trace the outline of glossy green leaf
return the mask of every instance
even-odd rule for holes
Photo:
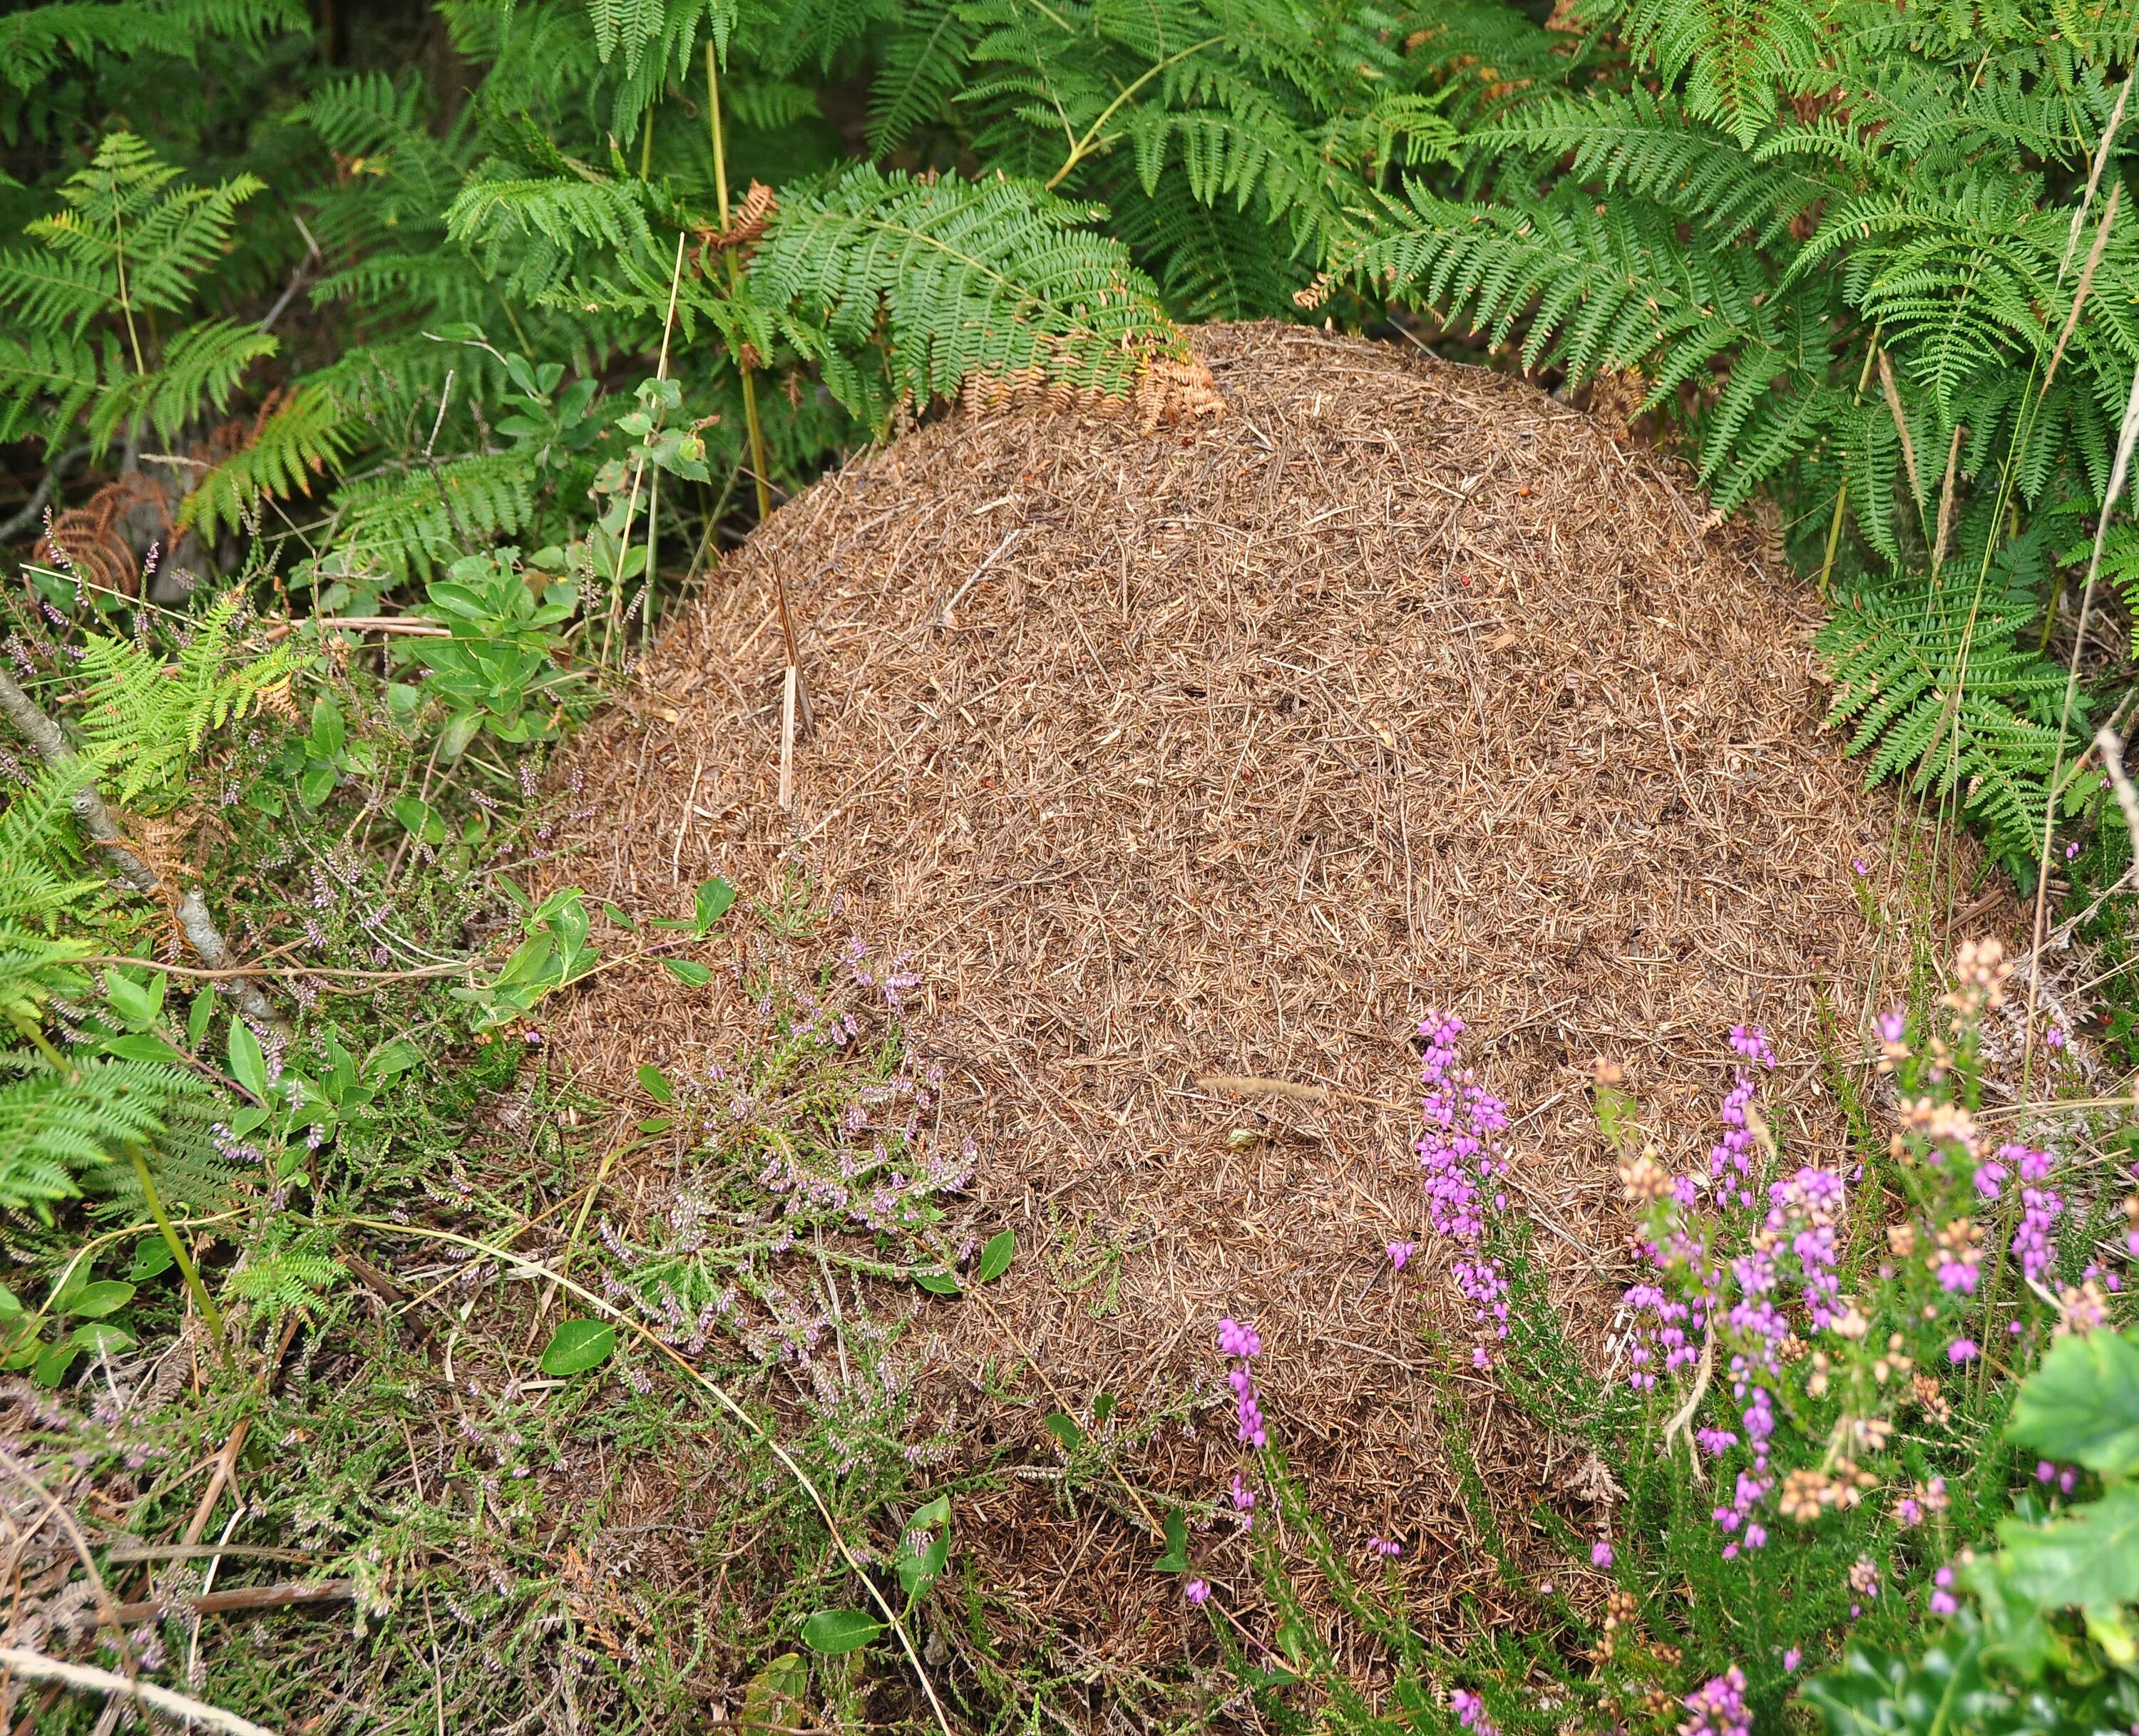
[[[404,1039],[396,1039],[381,1046],[370,1059],[365,1071],[374,1078],[384,1078],[415,1068],[422,1063],[422,1054],[414,1044]]]
[[[658,1103],[672,1106],[675,1100],[673,1088],[660,1068],[650,1064],[643,1064],[637,1068],[637,1078],[643,1089]]]
[[[2044,1523],[2010,1518],[1999,1525],[2000,1551],[1963,1569],[1967,1582],[1980,1596],[1990,1636],[1989,1651],[2030,1676],[2037,1675],[2059,1648],[2041,1617],[2068,1607],[2079,1609],[2091,1636],[2112,1661],[2127,1669],[2139,1660],[2139,1643],[2130,1626],[2127,1607],[2139,1597],[2139,1484],[2113,1485],[2099,1501],[2073,1509]]]
[[[242,1019],[232,1018],[226,1049],[231,1074],[259,1104],[266,1104],[270,1089],[263,1052],[260,1043]]]
[[[975,1271],[976,1280],[980,1283],[991,1282],[1000,1277],[1010,1269],[1016,1254],[1016,1238],[1013,1230],[1005,1230],[989,1240],[981,1250]]]
[[[1044,1418],[1042,1426],[1058,1440],[1065,1452],[1073,1452],[1084,1441],[1084,1431],[1074,1419],[1065,1413],[1054,1412]]]
[[[707,934],[733,906],[737,895],[734,887],[722,877],[717,876],[698,884],[694,895],[694,927],[700,935]]]
[[[60,1312],[80,1319],[98,1319],[117,1311],[132,1300],[136,1290],[132,1284],[115,1280],[104,1280],[91,1283],[71,1293]]]
[[[80,1347],[70,1342],[63,1342],[43,1351],[36,1359],[32,1376],[36,1383],[48,1388],[56,1388],[81,1354]]]
[[[169,1247],[159,1236],[144,1240],[138,1246],[134,1259],[128,1271],[128,1279],[137,1284],[154,1278],[175,1264]]]
[[[849,1608],[816,1611],[808,1617],[802,1626],[802,1639],[810,1650],[824,1655],[841,1655],[871,1643],[884,1631],[884,1624],[865,1610]]]
[[[945,1271],[916,1271],[913,1279],[918,1286],[929,1293],[944,1296],[962,1295],[962,1289],[955,1275]]]
[[[698,988],[704,986],[712,980],[712,972],[707,967],[691,961],[675,959],[664,959],[662,962],[668,971],[678,980],[688,987]]]
[[[70,1336],[68,1342],[91,1355],[114,1353],[131,1347],[136,1342],[133,1336],[123,1328],[105,1322],[91,1322],[76,1328]]]
[[[540,1357],[540,1366],[545,1373],[554,1377],[566,1377],[590,1370],[606,1360],[613,1352],[617,1337],[614,1327],[606,1323],[582,1318],[564,1320],[556,1328]]]
[[[213,984],[208,984],[194,995],[188,1010],[187,1027],[187,1047],[189,1051],[198,1052],[205,1038],[216,1007],[217,992]]]

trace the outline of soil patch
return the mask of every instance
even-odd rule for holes
[[[1040,1383],[1023,1410],[983,1396],[980,1372],[1011,1367],[1006,1323],[1074,1406],[1112,1392],[1126,1416],[1181,1415],[1147,1450],[1154,1484],[1207,1495],[1230,1479],[1236,1450],[1212,1330],[1225,1314],[1258,1325],[1265,1406],[1348,1549],[1373,1533],[1401,1538],[1416,1610],[1505,1598],[1451,1468],[1451,1416],[1499,1497],[1563,1491],[1582,1460],[1569,1443],[1516,1438],[1469,1367],[1470,1328],[1434,1249],[1395,1274],[1386,1245],[1426,1238],[1415,1158],[1418,1020],[1432,1006],[1461,1015],[1475,1065],[1515,1116],[1514,1180],[1571,1307],[1600,1341],[1628,1228],[1588,1089],[1595,1057],[1619,1063],[1676,1170],[1706,1149],[1730,1072],[1730,1026],[1764,1024],[1780,1061],[1769,1093],[1779,1133],[1809,1161],[1838,1157],[1843,1128],[1819,1083],[1824,1005],[1851,1043],[1880,966],[1859,889],[1890,858],[1897,820],[1821,729],[1811,606],[1753,526],[1713,522],[1682,470],[1520,382],[1376,344],[1270,325],[1196,334],[1226,413],[1162,433],[1039,406],[960,412],[849,464],[776,513],[658,642],[639,702],[610,712],[570,750],[577,816],[560,824],[549,882],[653,909],[716,870],[763,897],[799,863],[874,956],[911,955],[917,1028],[944,1070],[945,1115],[977,1138],[979,1220],[1016,1227],[1025,1251],[982,1310],[931,1303],[933,1367],[964,1411],[1054,1463]],[[1113,1658],[1178,1656],[1179,1597],[1129,1526],[1089,1523],[1035,1480],[989,1499],[998,1575]],[[680,1067],[722,1046],[728,1007],[650,971],[609,975],[556,1011],[552,1041],[590,1084],[624,1093],[641,1061]],[[818,729],[797,753],[793,813],[778,809],[781,654],[769,586],[783,572],[801,625]],[[1266,1076],[1351,1094],[1326,1102],[1229,1099],[1195,1083],[1209,1074]],[[1530,1571],[1588,1577],[1539,1534]]]

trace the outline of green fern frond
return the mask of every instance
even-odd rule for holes
[[[1815,643],[1836,686],[1829,721],[1854,726],[1847,751],[1865,757],[1870,781],[1894,776],[1914,793],[1955,797],[1985,825],[1997,853],[2025,861],[2038,839],[2059,738],[2055,722],[2065,687],[2065,673],[2020,643],[2031,610],[1987,599],[1978,608],[1967,586],[1936,589],[1921,583],[1862,594],[1843,600]]]
[[[80,757],[68,768],[41,772],[30,784],[10,792],[5,810],[0,812],[0,928],[19,938],[33,927],[51,936],[62,920],[80,920],[104,885],[100,879],[83,875],[71,805],[77,793],[95,780],[99,766],[93,758]],[[52,994],[76,992],[54,988]]]
[[[225,413],[246,372],[256,362],[277,352],[277,340],[251,326],[214,319],[184,328],[169,342],[155,368],[143,374],[124,374],[110,380],[89,416],[88,429],[93,449],[101,453],[137,418],[144,418],[166,442],[174,441],[184,429],[212,409],[218,414]]]
[[[198,1117],[212,1108],[215,1099],[198,1078],[170,1065],[109,1058],[89,1059],[61,1068],[34,1051],[0,1049],[0,1208],[35,1210],[81,1193],[76,1177],[112,1162],[128,1143],[155,1146],[189,1111]],[[7,968],[7,937],[0,935],[0,972]]]
[[[345,458],[360,439],[349,413],[332,392],[313,386],[299,390],[267,418],[245,447],[204,473],[182,504],[176,521],[180,529],[194,528],[211,541],[222,528],[237,528],[248,508],[262,497],[285,498],[294,493],[311,493],[312,480]]]
[[[790,340],[822,364],[827,385],[849,408],[879,422],[898,405],[953,395],[971,376],[1026,376],[1116,394],[1125,393],[1148,357],[1179,350],[1181,338],[1159,308],[1155,290],[1119,246],[1082,227],[1095,214],[1021,182],[917,181],[861,164],[781,208],[748,271],[752,297],[778,312]]]
[[[314,565],[321,577],[423,579],[470,548],[516,534],[534,518],[536,476],[527,455],[509,453],[467,457],[345,487],[336,496],[337,523],[329,554]]]
[[[105,770],[121,804],[158,808],[184,799],[186,767],[209,731],[255,709],[289,679],[297,666],[296,655],[286,643],[254,655],[244,653],[235,638],[242,605],[242,592],[234,589],[219,597],[198,617],[191,636],[170,664],[132,641],[96,634],[88,637],[78,669],[88,699],[77,730],[84,748]]]

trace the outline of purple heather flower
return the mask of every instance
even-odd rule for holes
[[[1190,1579],[1184,1587],[1184,1596],[1191,1604],[1200,1607],[1209,1597],[1211,1587],[1206,1580],[1199,1577]]]
[[[1783,1668],[1786,1673],[1794,1673],[1801,1660],[1802,1654],[1799,1648],[1793,1646],[1786,1650],[1782,1660]]]
[[[1228,1318],[1220,1321],[1218,1329],[1218,1344],[1221,1354],[1227,1357],[1252,1359],[1260,1354],[1262,1347],[1259,1336],[1252,1328],[1241,1324]]]
[[[1955,1339],[1948,1347],[1947,1356],[1950,1362],[1958,1365],[1974,1360],[1980,1353],[1980,1348],[1973,1341],[1965,1337]]]
[[[1691,1716],[1679,1725],[1679,1736],[1751,1736],[1751,1719],[1745,1700],[1745,1679],[1741,1670],[1734,1665],[1722,1675],[1712,1678],[1705,1686],[1686,1698],[1683,1704]]]
[[[1476,1736],[1500,1736],[1497,1729],[1486,1716],[1484,1702],[1481,1697],[1461,1689],[1451,1689],[1449,1694],[1449,1704],[1464,1729],[1473,1731]]]
[[[1386,1559],[1393,1559],[1402,1555],[1402,1546],[1398,1543],[1377,1537],[1368,1538],[1368,1546],[1370,1552]]]
[[[1402,1241],[1388,1244],[1387,1254],[1394,1269],[1401,1272],[1416,1250],[1416,1243],[1410,1241]]]
[[[1601,1569],[1610,1568],[1614,1563],[1614,1553],[1612,1546],[1608,1541],[1600,1541],[1592,1546],[1591,1557],[1593,1566]]]

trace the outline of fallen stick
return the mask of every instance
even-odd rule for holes
[[[1416,1106],[1317,1084],[1304,1084],[1263,1077],[1210,1075],[1197,1077],[1194,1083],[1197,1088],[1233,1096],[1267,1096],[1318,1103],[1348,1102],[1386,1108],[1406,1114],[1416,1113]]]
[[[189,1598],[146,1599],[119,1605],[113,1612],[121,1624],[130,1626],[179,1614],[205,1616],[281,1608],[305,1603],[349,1602],[355,1597],[355,1582],[349,1580],[291,1582],[212,1592]],[[95,1625],[95,1611],[85,1611],[78,1625],[86,1627]],[[210,1554],[229,1553],[210,1548]]]
[[[52,1683],[100,1694],[125,1696],[150,1709],[193,1727],[226,1733],[226,1736],[275,1736],[272,1732],[243,1718],[152,1683],[133,1680],[108,1671],[62,1661],[26,1648],[0,1646],[0,1670],[25,1680]]]

